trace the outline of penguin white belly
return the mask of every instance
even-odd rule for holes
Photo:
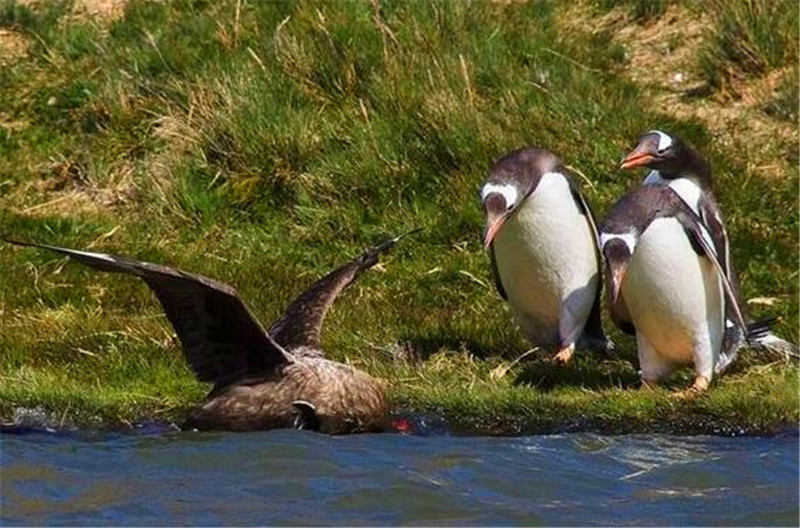
[[[582,214],[571,193],[568,181],[560,173],[545,173],[535,190],[506,222],[495,238],[494,247],[499,277],[516,318],[527,338],[535,345],[550,347],[571,344],[579,338],[589,316],[598,288],[598,260],[594,233],[586,216]]]
[[[698,256],[694,251],[680,223],[675,218],[661,218],[653,221],[640,237],[622,283],[622,293],[637,332],[637,338],[649,346],[639,347],[640,359],[643,365],[651,358],[642,357],[642,353],[659,355],[651,362],[702,363],[702,371],[713,368],[721,347],[724,311],[722,283],[713,264],[708,258]]]

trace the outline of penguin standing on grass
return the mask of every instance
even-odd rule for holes
[[[601,275],[596,226],[590,210],[562,163],[553,153],[540,148],[530,147],[512,152],[495,163],[481,191],[481,197],[486,216],[484,243],[489,252],[496,285],[500,294],[509,304],[524,334],[534,345],[555,351],[554,361],[565,363],[571,359],[576,346],[611,351],[614,347],[603,332],[600,314]]]
[[[666,378],[678,365],[693,364],[696,374],[695,382],[685,394],[702,392],[707,389],[719,364],[725,331],[726,312],[730,313],[739,329],[744,329],[745,325],[733,290],[713,244],[698,215],[670,187],[659,185],[645,185],[633,190],[612,207],[600,229],[600,244],[605,258],[609,301],[612,318],[624,331],[635,333],[642,379],[645,385],[652,385]]]
[[[668,186],[683,200],[699,218],[702,226],[712,241],[715,253],[733,289],[737,303],[749,324],[745,330],[735,323],[731,305],[726,303],[726,323],[724,340],[717,372],[721,373],[736,359],[739,349],[747,343],[788,355],[797,355],[797,347],[773,334],[769,329],[769,321],[751,322],[747,316],[746,307],[739,297],[737,276],[731,259],[729,239],[721,212],[713,194],[711,172],[709,165],[697,151],[677,136],[654,130],[641,136],[636,147],[624,158],[621,167],[628,170],[643,167],[651,169],[643,184]]]

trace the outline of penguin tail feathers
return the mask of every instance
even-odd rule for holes
[[[800,351],[796,345],[775,335],[771,330],[771,325],[775,323],[777,319],[775,317],[754,322],[747,324],[747,340],[751,346],[755,348],[778,354],[787,359],[792,358],[800,358]]]
[[[766,337],[770,332],[771,327],[777,320],[776,316],[770,318],[752,322],[748,324],[747,323],[746,334],[748,341],[755,342]]]

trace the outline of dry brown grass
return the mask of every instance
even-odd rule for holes
[[[8,29],[0,29],[0,66],[4,67],[8,66],[21,59],[27,56],[30,43],[30,39],[20,32]]]
[[[33,170],[39,174],[39,179],[33,179],[16,188],[10,195],[17,199],[9,200],[12,213],[33,217],[72,217],[85,215],[96,216],[108,215],[113,208],[131,203],[136,198],[136,189],[133,183],[133,167],[125,163],[121,163],[111,169],[103,182],[95,182],[86,179],[80,165],[65,159],[43,163]]]
[[[106,23],[110,22],[119,18],[124,14],[124,10],[127,0],[76,0],[73,7],[73,16],[80,17],[90,17],[96,20]]]
[[[775,96],[778,86],[788,76],[797,76],[797,70],[790,67],[777,69],[761,77],[749,78],[744,77],[734,78],[728,90],[710,94],[696,62],[699,52],[711,30],[712,21],[708,13],[679,4],[670,6],[662,16],[643,23],[635,23],[629,9],[616,8],[599,17],[593,15],[585,4],[579,4],[565,11],[560,19],[567,27],[578,27],[595,32],[611,32],[615,40],[624,47],[626,56],[625,73],[629,78],[647,89],[650,102],[659,112],[681,119],[697,119],[704,123],[720,145],[734,154],[737,160],[767,178],[795,177],[793,168],[780,149],[770,148],[777,142],[784,146],[797,145],[800,138],[797,128],[790,122],[768,115],[763,110]],[[754,166],[752,159],[760,160]]]
[[[132,2],[111,31],[93,18],[75,21],[73,12],[36,10],[5,22],[39,35],[0,89],[1,122],[0,136],[0,232],[19,238],[117,253],[177,266],[233,284],[263,321],[271,320],[304,284],[368,244],[417,226],[425,232],[385,261],[385,273],[368,273],[334,308],[324,337],[330,354],[391,381],[394,404],[445,414],[474,425],[509,418],[516,430],[541,430],[578,417],[634,428],[686,417],[720,416],[722,422],[762,430],[797,418],[797,368],[790,365],[752,376],[745,366],[691,406],[677,409],[667,390],[647,395],[631,389],[637,373],[628,361],[605,362],[582,356],[565,369],[517,359],[527,346],[491,285],[489,266],[478,238],[482,217],[476,193],[491,158],[534,141],[566,156],[584,180],[584,188],[600,212],[632,182],[613,174],[616,160],[638,131],[659,125],[669,90],[655,83],[643,92],[619,72],[632,76],[663,48],[664,79],[690,60],[668,18],[626,19],[614,11],[601,25],[589,15],[576,15],[591,30],[635,24],[630,39],[648,39],[622,64],[619,49],[605,34],[590,39],[583,28],[565,32],[551,23],[552,10],[573,9],[564,4],[415,3],[381,4],[376,14],[368,3],[310,3],[244,2],[220,2]],[[205,388],[192,377],[157,304],[138,281],[100,275],[50,256],[0,245],[0,268],[19,280],[0,282],[0,378],[22,380],[0,385],[0,417],[14,416],[14,407],[39,407],[65,414],[129,423],[138,417],[179,416],[181,407],[201,400]],[[797,240],[785,221],[795,206],[782,188],[771,202],[746,199],[765,190],[763,184],[734,187],[729,202],[749,275],[743,280],[749,295],[776,299],[766,312],[796,319],[794,292],[796,261],[786,249]],[[680,120],[669,120],[698,139],[706,143],[706,129]],[[731,167],[729,149],[710,149],[716,166]],[[633,344],[620,344],[621,353],[633,358]]]

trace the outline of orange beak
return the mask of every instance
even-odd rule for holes
[[[484,233],[484,246],[487,250],[490,247],[496,235],[504,223],[507,215],[496,216],[493,220],[490,218],[486,229]]]
[[[615,305],[617,303],[621,289],[621,285],[625,272],[625,268],[619,268],[614,270],[612,275],[611,286],[612,301]]]
[[[624,158],[621,164],[621,168],[625,170],[647,165],[656,158],[648,152],[642,152],[634,151]]]

